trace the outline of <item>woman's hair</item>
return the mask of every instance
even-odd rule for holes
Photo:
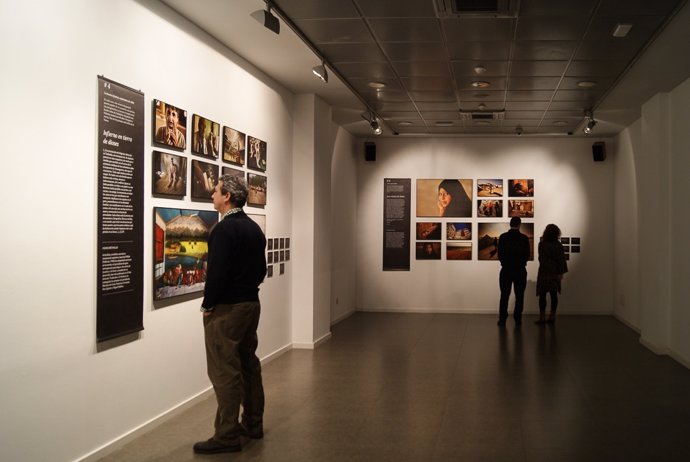
[[[451,197],[451,199],[446,216],[471,216],[471,209],[472,203],[465,190],[459,180],[455,179],[443,179],[439,185],[439,191],[442,187]]]
[[[561,231],[557,225],[553,224],[548,224],[545,229],[543,233],[543,239],[547,241],[557,241],[561,235]]]
[[[243,207],[246,202],[248,194],[248,189],[246,181],[242,178],[226,174],[225,174],[220,177],[219,181],[222,182],[221,191],[222,194],[230,193],[231,197],[231,203],[237,207]]]

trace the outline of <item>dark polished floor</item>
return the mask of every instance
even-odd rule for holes
[[[357,313],[332,328],[333,338],[315,350],[293,350],[264,366],[264,380],[267,402],[264,439],[248,442],[241,453],[198,457],[191,452],[193,442],[210,437],[216,402],[211,397],[107,457],[102,461],[182,461],[201,460],[326,462],[351,461],[607,461],[690,461],[690,371],[668,357],[654,355],[638,343],[638,335],[610,316],[561,316],[554,327],[537,327],[529,316],[520,330],[515,328],[511,319],[505,329],[497,328],[495,315]]]

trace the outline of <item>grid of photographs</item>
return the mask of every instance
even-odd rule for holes
[[[416,213],[417,221],[413,223],[415,236],[414,251],[416,260],[435,260],[464,261],[473,260],[498,261],[498,242],[500,235],[509,229],[509,218],[517,216],[522,218],[521,232],[527,235],[530,241],[530,260],[534,260],[534,223],[528,221],[534,218],[534,179],[479,178],[475,179],[416,179]]]
[[[212,194],[221,175],[230,175],[244,179],[248,183],[249,191],[246,207],[263,210],[267,204],[267,165],[268,143],[228,124],[221,124],[204,115],[191,112],[160,99],[152,99],[152,114],[151,125],[152,135],[151,180],[151,194],[154,198],[205,203],[206,210],[195,210],[193,206],[188,209],[168,209],[180,211],[178,221],[191,223],[197,219],[187,217],[195,214],[199,217],[214,216],[218,219],[216,211],[212,210]],[[181,236],[179,249],[174,242],[157,241],[155,255],[157,269],[154,292],[154,301],[173,298],[177,295],[204,290],[190,275],[199,268],[185,268],[192,264],[185,260],[181,267],[169,272],[171,264],[194,246],[194,252],[203,247],[202,239],[195,240],[195,236]],[[281,265],[280,274],[284,274],[284,263],[289,260],[289,238],[283,238],[282,254],[270,255]],[[163,207],[153,207],[157,225],[166,223],[168,214]],[[266,215],[253,213],[247,209],[247,214],[257,222],[266,235]],[[269,277],[274,273],[270,264]],[[268,239],[269,245],[273,245],[273,239]],[[180,271],[185,274],[180,280]],[[177,280],[184,281],[178,286]]]
[[[267,262],[267,277],[273,277],[274,273],[274,266],[278,265],[278,275],[283,275],[285,271],[285,263],[290,260],[290,237],[285,238],[267,238],[267,244],[266,248],[267,252],[266,258]]]

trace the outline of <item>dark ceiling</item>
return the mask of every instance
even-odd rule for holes
[[[277,12],[326,63],[395,134],[515,134],[518,130],[527,134],[563,134],[581,129],[587,110],[595,110],[606,95],[686,0],[302,0],[271,0]],[[618,38],[611,35],[618,24],[632,25],[627,36]],[[498,7],[499,12],[481,13],[482,3]],[[455,12],[466,8],[474,9],[468,13]],[[382,89],[371,88],[377,84],[386,84]]]

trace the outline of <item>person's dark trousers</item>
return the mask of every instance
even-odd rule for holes
[[[224,444],[234,444],[238,442],[242,428],[238,421],[240,403],[243,408],[242,423],[248,430],[261,431],[263,426],[264,394],[261,373],[261,365],[256,353],[258,342],[257,331],[260,315],[260,305],[258,301],[233,304],[220,304],[215,306],[212,314],[203,318],[205,335],[208,374],[215,391],[218,405],[215,423],[215,433],[213,439]]]
[[[508,303],[512,287],[515,294],[515,304],[513,316],[517,323],[521,323],[521,319],[524,302],[524,293],[526,288],[527,276],[527,272],[525,268],[513,269],[502,267],[499,277],[500,296],[499,309],[499,321],[504,323],[508,316]]]
[[[556,290],[548,292],[551,297],[551,314],[555,314],[558,304],[558,294]],[[547,303],[546,295],[547,297],[547,292],[539,294],[539,308],[541,315],[545,314],[546,307]]]

